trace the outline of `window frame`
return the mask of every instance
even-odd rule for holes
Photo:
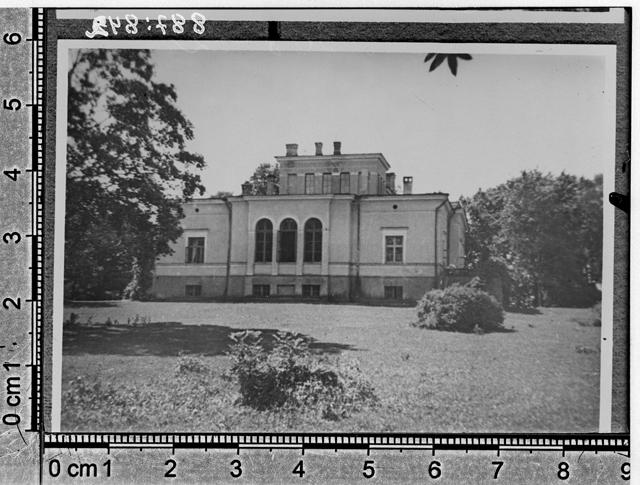
[[[207,238],[205,234],[197,233],[187,233],[185,236],[185,264],[205,264],[205,253],[207,241]],[[202,240],[202,246],[191,246],[189,241],[197,239]],[[195,255],[191,250],[195,249]],[[197,258],[198,254],[200,254],[201,258]]]
[[[351,174],[352,173],[344,171],[346,172],[340,172],[339,179],[339,193],[342,194],[349,194],[350,192],[351,180]],[[343,176],[346,176],[346,191],[344,185],[344,183],[345,177]]]
[[[303,229],[303,263],[322,263],[323,230],[323,223],[318,217],[312,217],[306,220]],[[317,222],[320,227],[308,228],[309,225]],[[310,244],[311,248],[307,248]]]
[[[296,263],[297,261],[298,240],[297,236],[298,230],[298,224],[296,220],[290,217],[286,217],[280,222],[279,227],[277,241],[277,263]],[[284,233],[292,234],[293,241],[291,245],[292,247],[291,251],[292,257],[290,258],[283,259],[283,247],[282,245]],[[294,229],[289,229],[283,230],[283,226],[286,221],[290,221],[294,224]]]
[[[403,300],[404,296],[403,285],[384,285],[384,299],[391,300]],[[390,292],[390,295],[386,294]],[[398,295],[399,292],[399,297]]]
[[[273,222],[267,218],[261,218],[256,222],[255,229],[255,240],[254,263],[271,263],[273,259]],[[269,225],[269,229],[260,229],[259,225],[266,221]]]
[[[315,298],[320,297],[321,288],[321,284],[303,284],[301,286],[302,296],[309,298]]]
[[[202,295],[202,285],[200,284],[186,284],[185,287],[185,296],[188,297],[201,297]],[[190,289],[192,290],[190,293]]]
[[[332,182],[332,177],[333,177],[331,172],[326,172],[322,173],[322,193],[325,194],[331,194],[333,189],[332,188],[333,180]]]
[[[304,191],[306,195],[311,195],[315,194],[315,173],[305,173],[305,184]]]
[[[271,292],[270,285],[268,284],[253,284],[252,287],[252,296],[254,297],[263,298],[267,298],[271,296]],[[261,291],[256,291],[259,287]],[[266,288],[266,292],[261,290],[265,290]]]
[[[383,264],[390,265],[397,265],[406,264],[408,241],[408,228],[382,228],[382,256],[381,260]],[[401,260],[397,261],[395,257],[395,250],[394,253],[394,261],[387,261],[387,237],[402,237],[402,243],[399,247],[401,248]],[[394,249],[399,246],[394,245]]]

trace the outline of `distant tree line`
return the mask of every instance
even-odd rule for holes
[[[601,282],[603,225],[602,212],[603,195],[602,174],[590,179],[562,173],[556,176],[534,170],[522,172],[519,176],[488,190],[480,190],[473,196],[462,200],[469,220],[470,228],[467,235],[467,263],[470,270],[481,277],[488,289],[501,296],[506,306],[513,308],[530,308],[536,306],[590,306],[600,298],[594,283]]]

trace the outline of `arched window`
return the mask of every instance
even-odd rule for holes
[[[313,263],[320,262],[322,258],[322,222],[315,218],[307,220],[304,227],[304,262],[309,262]]]
[[[297,238],[297,224],[293,219],[287,218],[282,221],[278,235],[278,262],[296,262]]]
[[[263,263],[272,262],[273,231],[273,225],[269,219],[262,219],[257,222],[256,229],[255,258],[255,262]]]

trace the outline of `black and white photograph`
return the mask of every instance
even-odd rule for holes
[[[615,131],[615,49],[609,46],[437,44],[280,43],[266,46],[251,42],[179,44],[68,41],[59,52],[58,152],[66,162],[57,166],[57,185],[65,200],[57,200],[56,241],[64,244],[56,266],[56,310],[59,393],[53,397],[60,431],[102,431],[409,432],[597,432],[601,425],[601,386],[611,391],[610,375],[601,380],[601,367],[612,357],[600,341],[611,318],[612,231],[602,214],[614,210],[603,197],[610,190]]]

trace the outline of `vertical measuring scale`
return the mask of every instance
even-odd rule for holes
[[[1,444],[9,455],[38,454],[38,436],[34,433],[42,430],[40,402],[41,378],[40,356],[41,344],[40,334],[42,310],[43,202],[43,160],[44,30],[44,14],[42,10],[18,9],[0,9],[0,273],[0,419]]]

